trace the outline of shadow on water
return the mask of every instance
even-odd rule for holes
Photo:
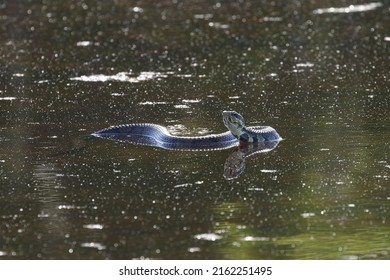
[[[389,131],[389,70],[390,25],[388,2],[331,1],[180,1],[93,1],[15,0],[0,4],[1,39],[0,52],[0,244],[0,258],[7,259],[389,259],[390,244]],[[177,134],[190,136],[207,135],[224,128],[219,116],[224,109],[243,113],[251,126],[272,125],[285,139],[275,148],[258,146],[256,150],[238,148],[213,151],[172,151],[101,139],[85,140],[84,136],[104,127],[126,123],[148,122],[167,125]]]

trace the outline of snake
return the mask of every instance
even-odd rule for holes
[[[216,149],[225,149],[237,146],[241,146],[261,144],[272,142],[278,142],[282,139],[275,129],[269,126],[245,126],[245,122],[242,115],[234,111],[223,111],[222,114],[223,123],[229,130],[223,133],[192,137],[186,136],[180,136],[172,135],[165,126],[149,123],[137,123],[112,126],[93,133],[92,136],[100,138],[110,139],[121,142],[127,142],[173,150],[193,150]]]

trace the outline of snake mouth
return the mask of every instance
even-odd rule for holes
[[[223,111],[222,113],[224,125],[230,130],[230,129],[229,125],[230,126],[232,122],[230,115],[231,117],[231,112],[229,111]]]
[[[244,125],[243,117],[241,115],[234,111],[224,111],[222,112],[223,118],[223,120],[226,126],[230,129],[230,126],[233,126],[239,128],[243,127]]]

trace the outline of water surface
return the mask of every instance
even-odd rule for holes
[[[78,1],[31,0],[27,1],[8,1],[0,6],[1,36],[0,59],[0,257],[6,259],[359,259],[389,259],[390,242],[389,135],[389,72],[390,22],[388,2],[340,1],[314,1],[302,3],[294,1],[184,1]],[[222,110],[235,110],[243,114],[248,125],[271,125],[284,139],[274,150],[246,158],[243,172],[229,181],[224,175],[224,164],[237,148],[218,151],[171,151],[99,139],[89,140],[88,135],[107,126],[135,122],[149,122],[167,126],[173,134],[191,136],[225,132],[221,114]]]

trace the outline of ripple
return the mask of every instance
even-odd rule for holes
[[[88,82],[103,82],[114,81],[123,82],[136,83],[149,80],[162,78],[166,78],[167,74],[159,72],[145,71],[146,72],[142,72],[138,75],[135,75],[131,72],[120,72],[116,74],[112,75],[99,74],[85,75],[84,75],[77,77],[70,78],[70,80]]]
[[[152,80],[156,79],[158,80],[164,78],[170,77],[185,78],[190,78],[195,77],[204,78],[204,75],[180,74],[176,73],[172,71],[163,72],[145,71],[141,72],[137,75],[131,71],[127,72],[119,72],[115,74],[111,75],[101,74],[81,75],[81,76],[69,78],[74,81],[91,82],[108,82],[112,81],[119,82],[138,83],[144,81]]]
[[[102,250],[106,249],[106,246],[100,243],[96,242],[86,242],[88,243],[83,243],[82,242],[81,247],[90,248],[94,248],[98,250]]]
[[[314,64],[309,62],[305,62],[303,63],[298,63],[297,62],[296,67],[302,67],[306,68],[305,67],[309,68],[314,66]]]
[[[199,240],[214,241],[222,239],[222,236],[214,233],[204,233],[200,234],[194,235],[194,238]]]
[[[15,97],[0,97],[0,101],[10,101],[18,99]]]
[[[182,183],[184,184],[179,184],[174,186],[174,188],[190,187],[192,186],[192,183]]]
[[[229,25],[227,24],[225,24],[217,22],[211,22],[208,24],[209,26],[210,27],[218,29],[225,29],[229,28]]]
[[[195,14],[194,17],[195,19],[199,19],[208,20],[212,18],[213,18],[213,14],[209,14],[210,13],[206,14]]]
[[[183,99],[182,102],[185,103],[197,103],[201,102],[201,99]]]
[[[341,7],[335,8],[337,7],[324,8],[320,8],[313,11],[314,14],[325,14],[334,13],[332,14],[341,13],[345,13],[364,12],[374,10],[384,5],[380,2],[371,2],[373,3],[369,3],[360,5],[351,5],[347,7]]]
[[[260,172],[265,173],[275,173],[278,171],[276,170],[267,169],[264,169],[260,170]]]
[[[80,41],[76,43],[76,46],[85,47],[93,45],[93,42],[91,41]]]
[[[181,109],[186,109],[190,108],[190,106],[182,104],[177,104],[179,105],[174,105],[174,108]]]
[[[140,105],[161,105],[168,104],[167,102],[161,101],[147,101],[138,103]]]
[[[100,224],[87,224],[82,226],[84,227],[82,228],[90,229],[99,230],[103,229],[104,226]]]
[[[281,17],[264,17],[262,20],[265,22],[280,22],[284,19]]]
[[[199,252],[202,250],[198,247],[190,247],[189,249],[188,247],[188,252],[192,253]]]
[[[247,236],[243,238],[242,237],[242,241],[260,241],[264,242],[272,240],[268,237],[259,237],[251,236]]]
[[[145,11],[140,7],[135,6],[135,7],[132,8],[132,11],[136,13],[142,13]]]
[[[85,209],[86,207],[87,206],[83,206],[69,205],[59,205],[57,208],[60,210],[66,209],[64,210],[77,209]]]
[[[302,218],[309,218],[315,216],[315,213],[309,212],[305,212],[301,214]]]

